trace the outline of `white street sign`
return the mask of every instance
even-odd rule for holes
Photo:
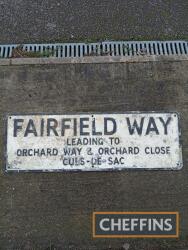
[[[179,122],[177,113],[137,112],[129,112],[131,113],[86,114],[48,115],[44,114],[30,115],[11,115],[7,116],[7,126],[6,171],[29,171],[33,170],[46,171],[77,170],[87,171],[106,170],[139,169],[163,169],[176,170],[182,168],[182,154],[180,142]]]

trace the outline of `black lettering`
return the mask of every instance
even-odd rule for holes
[[[56,130],[56,129],[58,125],[58,124],[57,120],[53,118],[49,118],[48,120],[47,118],[47,136],[50,136],[52,130],[55,136],[58,136],[58,134]]]
[[[41,119],[41,129],[40,133],[41,131],[40,135],[43,136],[44,134],[44,119]]]
[[[164,127],[164,134],[167,135],[168,134],[167,127],[169,124],[171,120],[171,117],[168,118],[166,122],[164,121],[162,117],[159,117],[159,119],[163,125]]]
[[[80,118],[80,134],[81,136],[85,136],[89,135],[89,132],[85,132],[84,129],[85,128],[89,128],[89,126],[90,125],[86,124],[83,123],[89,121],[89,118]]]
[[[145,117],[142,117],[139,125],[136,120],[136,119],[134,120],[133,125],[131,125],[130,120],[129,118],[126,118],[129,131],[130,135],[133,135],[135,132],[135,128],[139,136],[140,135],[142,134],[143,125]]]
[[[17,123],[23,123],[24,120],[22,119],[14,119],[14,127],[13,136],[16,137],[17,137],[17,131],[22,129],[22,126]]]
[[[77,136],[77,120],[78,119],[74,118],[74,136]]]
[[[147,125],[146,135],[147,135],[151,132],[155,132],[158,136],[159,132],[156,125],[155,120],[152,116],[151,118],[150,116],[148,126]]]
[[[32,149],[28,149],[28,156],[32,156],[32,152],[33,150]]]
[[[37,136],[37,132],[34,124],[34,121],[31,119],[30,118],[26,128],[24,136],[25,137],[29,136],[27,135],[31,133],[32,134],[35,136]]]
[[[95,118],[93,118],[92,121],[92,135],[96,135],[97,136],[102,135],[102,132],[98,132],[96,131],[96,127]]]
[[[21,156],[22,154],[22,153],[21,149],[18,149],[17,152],[17,156]]]
[[[70,124],[68,125],[64,123],[69,122],[71,122],[71,119],[67,118],[63,119],[62,118],[61,131],[61,136],[64,136],[65,135],[65,131],[66,129],[70,129]]]
[[[116,133],[117,129],[117,125],[115,119],[113,118],[108,117],[110,118],[104,118],[104,135],[114,135],[112,134]],[[108,130],[108,123],[111,122],[113,126],[111,130],[112,131]]]

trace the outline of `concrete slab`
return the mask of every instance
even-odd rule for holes
[[[5,249],[51,249],[101,249],[123,249],[124,243],[130,243],[130,249],[179,249],[188,247],[187,239],[188,217],[188,174],[187,170],[188,140],[188,132],[187,128],[188,118],[188,60],[176,60],[166,61],[161,59],[155,61],[111,63],[39,64],[0,66],[0,132],[2,139],[5,132],[4,116],[7,112],[16,113],[22,113],[45,112],[49,113],[86,112],[114,112],[137,111],[176,111],[180,113],[181,121],[184,168],[179,171],[133,171],[89,173],[19,173],[5,174],[2,169],[4,162],[4,141],[0,139],[0,164],[1,168],[0,177],[0,248]],[[92,211],[179,211],[181,219],[180,240],[158,240],[92,239],[91,224],[91,217]]]
[[[40,65],[44,64],[48,65],[55,64],[90,64],[95,63],[93,64],[116,63],[137,63],[161,61],[169,62],[176,61],[187,61],[188,59],[188,55],[171,55],[167,56],[157,55],[143,55],[138,56],[127,56],[129,57],[123,56],[88,56],[77,58],[55,58],[51,57],[47,58],[17,58],[1,59],[0,62],[0,66],[15,65]]]

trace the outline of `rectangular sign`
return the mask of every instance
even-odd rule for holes
[[[179,212],[94,212],[92,220],[93,226],[93,237],[96,238],[151,238],[149,237],[156,238],[174,238],[179,237]]]
[[[130,113],[112,114],[86,114],[48,115],[44,114],[30,115],[8,115],[7,120],[6,171],[27,171],[31,170],[48,171],[75,170],[93,171],[100,170],[142,169],[165,169],[176,170],[182,168],[182,155],[179,136],[180,137],[178,117],[177,113],[167,113],[147,112],[143,113],[135,112]]]

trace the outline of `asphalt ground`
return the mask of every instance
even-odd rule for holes
[[[90,41],[103,40],[153,40],[188,39],[188,0],[108,0],[38,0],[34,1],[28,0],[0,0],[0,44],[13,43],[56,42]]]

